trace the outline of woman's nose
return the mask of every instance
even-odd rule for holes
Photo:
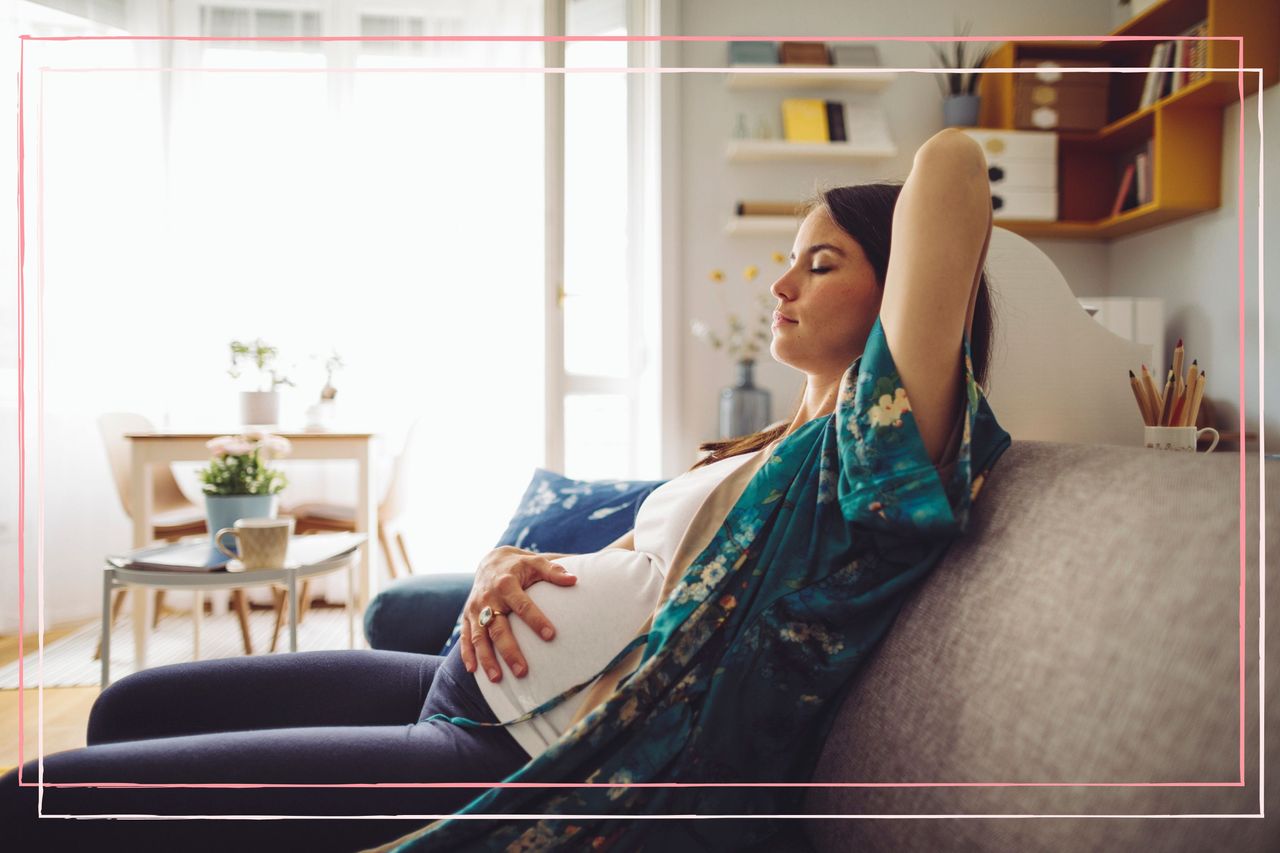
[[[778,278],[770,287],[770,292],[775,298],[788,301],[794,299],[795,293],[794,285],[791,281],[790,273],[789,271]]]

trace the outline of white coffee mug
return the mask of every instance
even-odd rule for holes
[[[1193,426],[1178,427],[1146,426],[1144,430],[1144,443],[1146,448],[1195,452],[1199,436],[1207,432],[1213,435],[1212,442],[1205,452],[1212,452],[1219,442],[1219,433],[1214,427],[1206,427],[1198,430]]]
[[[248,518],[237,520],[232,528],[221,528],[214,537],[215,546],[229,557],[238,560],[244,570],[276,569],[284,567],[288,551],[289,540],[294,530],[295,519],[291,517],[273,518]],[[238,554],[229,550],[223,545],[222,538],[228,534],[236,540]]]

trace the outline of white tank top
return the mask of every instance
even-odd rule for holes
[[[503,679],[493,684],[479,667],[474,675],[485,699],[499,722],[513,719],[596,674],[636,636],[657,605],[667,570],[698,509],[718,484],[767,447],[753,453],[745,453],[683,473],[654,490],[640,506],[634,530],[634,550],[612,548],[589,554],[565,556],[556,562],[578,577],[576,584],[565,587],[543,581],[532,585],[525,591],[557,629],[553,641],[543,640],[520,618],[510,619],[511,630],[529,667],[525,678],[516,678],[499,655]],[[588,693],[585,689],[544,714],[506,728],[530,756],[536,757],[566,731]]]

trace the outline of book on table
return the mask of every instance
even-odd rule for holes
[[[207,537],[139,549],[119,555],[108,557],[108,563],[117,568],[151,571],[195,572],[225,572],[230,559],[211,548]],[[290,538],[286,567],[314,565],[349,555],[365,540],[364,534],[346,532],[297,535]]]

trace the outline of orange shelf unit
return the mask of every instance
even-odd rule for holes
[[[1153,49],[1161,38],[1174,37],[1205,20],[1209,37],[1243,36],[1244,68],[1263,68],[1261,84],[1265,88],[1280,80],[1280,0],[1163,0],[1114,31],[1113,35],[1158,37],[1148,41],[1108,42],[1023,42],[1002,44],[988,59],[986,68],[1013,68],[1023,59],[1086,60],[1101,66],[1142,69],[1137,72],[1115,72],[1108,75],[1107,123],[1096,131],[1059,132],[1059,220],[1046,222],[1003,220],[999,224],[1025,236],[1106,240],[1141,231],[1219,207],[1223,107],[1239,100],[1241,76],[1236,70],[1211,72],[1145,107],[1138,107]],[[1111,217],[1110,212],[1118,186],[1117,162],[1127,153],[1141,147],[1152,140],[1152,201]],[[1013,129],[1016,74],[984,74],[980,83],[982,103],[979,125],[990,128]],[[1207,41],[1207,68],[1239,68],[1240,40]],[[1245,96],[1258,91],[1258,73],[1243,74]]]

